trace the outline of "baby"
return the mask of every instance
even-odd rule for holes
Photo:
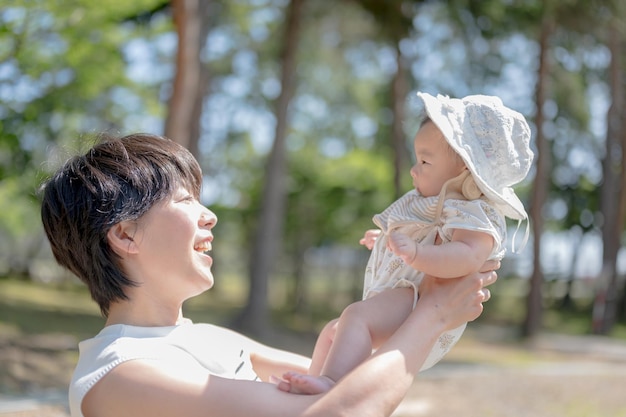
[[[511,187],[526,178],[534,156],[529,146],[530,129],[522,114],[506,108],[498,97],[476,95],[458,99],[418,93],[425,106],[425,118],[414,139],[415,164],[410,171],[414,188],[372,219],[381,230],[367,232],[361,242],[373,250],[365,271],[363,300],[352,304],[343,311],[340,318],[328,323],[320,334],[312,356],[312,363],[308,374],[288,373],[282,376],[288,384],[281,384],[282,389],[295,393],[314,394],[329,390],[337,380],[348,373],[366,358],[402,324],[417,303],[419,284],[425,274],[442,278],[455,278],[475,272],[489,259],[501,260],[505,253],[506,233],[505,216],[522,222],[528,218],[523,205]],[[442,335],[421,368],[425,370],[437,363],[458,340],[465,329],[465,325]]]

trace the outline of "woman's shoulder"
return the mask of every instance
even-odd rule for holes
[[[242,344],[245,339],[240,335],[227,329],[208,324],[194,324],[190,322],[182,325],[163,327],[141,327],[126,325],[114,325],[104,328],[98,335],[79,343],[79,361],[76,369],[78,374],[83,369],[89,371],[105,366],[111,367],[118,363],[134,359],[162,359],[169,360],[181,357],[187,357],[192,353],[207,349],[212,345],[237,344]]]
[[[168,341],[168,337],[179,326],[163,327],[140,327],[124,325],[114,325],[106,327],[96,336],[79,343],[79,359],[73,374],[69,389],[70,407],[74,417],[74,412],[78,412],[83,398],[92,387],[112,370],[121,364],[133,360],[148,360],[156,364],[160,361],[194,362],[192,358]]]
[[[182,325],[167,327],[139,327],[124,325],[115,325],[104,328],[98,335],[79,344],[79,360],[74,372],[70,386],[70,408],[78,408],[87,392],[106,375],[123,363],[140,360],[154,368],[190,370],[199,369],[206,373],[229,377],[239,377],[243,379],[255,379],[252,368],[246,355],[242,360],[242,352],[247,350],[246,342],[248,339],[233,331],[215,325],[186,323]]]

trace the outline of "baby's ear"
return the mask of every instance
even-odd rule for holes
[[[134,222],[123,221],[113,226],[107,233],[107,237],[109,245],[117,255],[124,257],[130,254],[134,254],[138,252],[138,247],[134,240],[134,237],[137,230],[137,224]]]

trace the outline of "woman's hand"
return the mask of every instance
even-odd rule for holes
[[[486,286],[493,284],[497,279],[496,269],[500,268],[500,263],[496,261],[488,261],[480,270],[484,272],[479,272],[460,278],[441,279],[428,276],[424,278],[419,288],[420,294],[418,305],[422,308],[431,308],[437,313],[438,319],[443,325],[445,330],[451,330],[467,322],[475,320],[483,311],[483,303],[489,300],[490,293]]]

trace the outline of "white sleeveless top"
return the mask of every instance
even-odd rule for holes
[[[232,379],[258,380],[244,345],[245,338],[233,331],[209,324],[194,324],[189,321],[180,325],[165,327],[140,327],[125,325],[114,325],[106,327],[95,337],[79,343],[79,360],[70,383],[69,396],[71,417],[83,417],[81,409],[82,400],[90,389],[103,377],[116,366],[129,360],[146,359],[172,363],[179,369],[204,367],[210,374]]]

